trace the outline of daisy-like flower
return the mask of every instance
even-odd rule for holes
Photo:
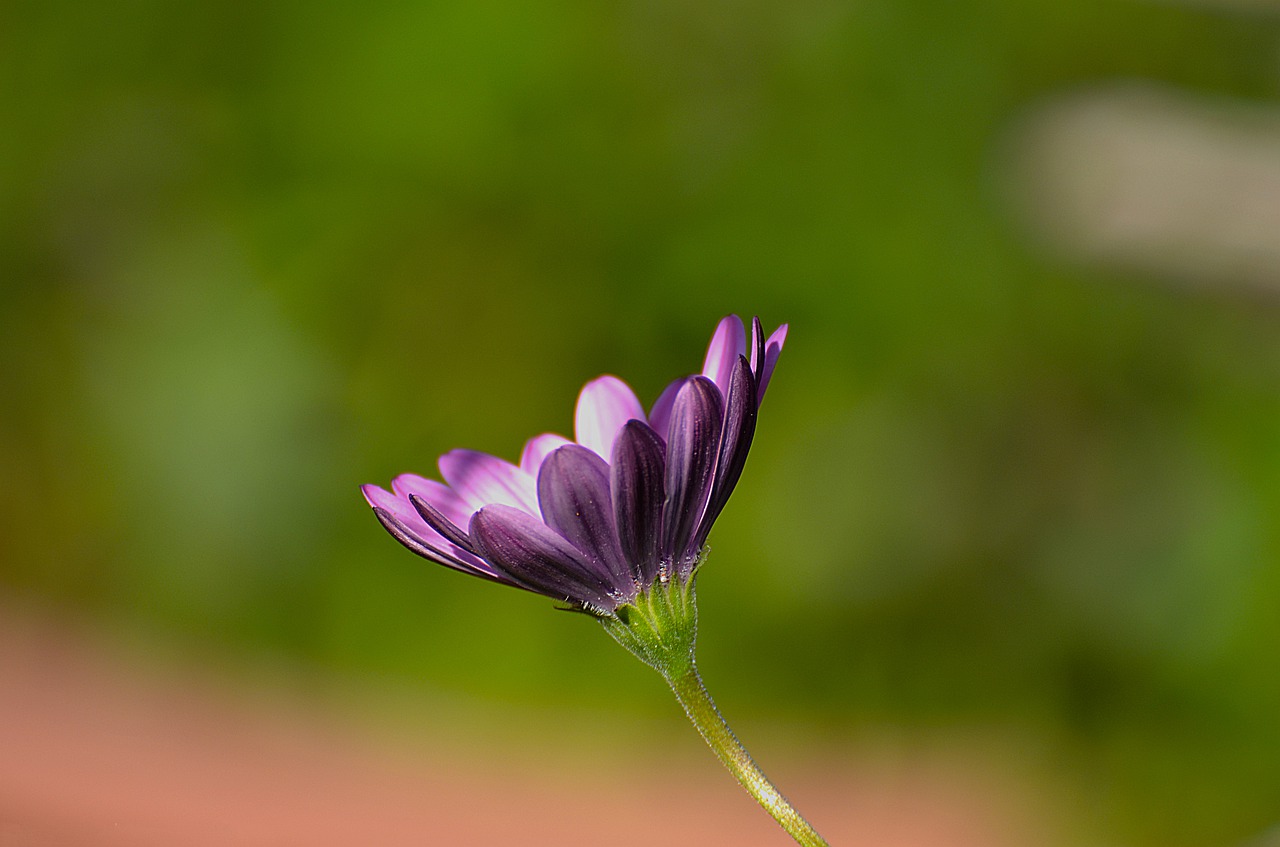
[[[615,376],[602,376],[586,384],[579,395],[574,422],[575,442],[556,434],[540,434],[526,443],[518,465],[472,450],[453,450],[438,460],[444,483],[408,473],[395,478],[390,491],[368,484],[361,490],[388,532],[412,552],[447,567],[551,597],[599,617],[610,616],[657,581],[687,580],[701,558],[707,536],[742,473],[755,429],[757,412],[786,337],[786,324],[765,339],[758,317],[753,319],[749,339],[741,320],[735,314],[721,320],[710,342],[701,374],[675,380],[661,394],[647,415],[631,388]]]
[[[697,624],[694,582],[705,553],[707,536],[742,473],[755,430],[757,413],[788,332],[785,324],[766,338],[756,317],[748,334],[741,320],[732,314],[717,324],[700,374],[677,379],[662,392],[647,415],[633,391],[619,378],[604,375],[586,385],[579,396],[574,420],[575,442],[556,434],[538,435],[526,443],[518,465],[475,451],[453,450],[438,460],[444,483],[408,473],[394,479],[390,492],[374,485],[363,486],[364,495],[386,530],[413,553],[447,567],[553,598],[596,617],[613,638],[664,676],[699,732],[747,791],[802,845],[825,847],[826,843],[764,776],[720,715],[697,672],[694,653]]]

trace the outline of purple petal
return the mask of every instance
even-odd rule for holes
[[[362,492],[386,530],[403,545],[416,554],[436,563],[467,573],[510,584],[511,581],[497,574],[490,565],[467,551],[445,540],[427,525],[409,503],[375,485],[364,485]]]
[[[762,402],[764,395],[788,332],[788,324],[783,324],[770,336],[765,345],[764,363],[759,375],[758,403]]]
[[[430,561],[467,574],[518,587],[516,582],[494,571],[490,565],[467,553],[461,557],[452,555],[423,542],[423,540],[407,530],[403,523],[383,509],[377,508],[373,511],[383,526],[395,539],[412,552]]]
[[[686,378],[679,378],[670,383],[659,396],[653,406],[649,418],[649,423],[651,427],[664,441],[668,430],[672,406],[678,393],[684,385]]]
[[[603,376],[586,384],[579,395],[575,415],[575,438],[578,443],[605,458],[611,455],[613,440],[626,422],[631,419],[646,420],[643,409],[631,388],[623,381],[613,376]]]
[[[429,502],[417,494],[409,494],[409,501],[426,524],[439,535],[452,544],[471,553],[476,552],[468,536],[458,525]]]
[[[646,586],[656,580],[661,554],[662,509],[664,500],[664,446],[660,437],[648,426],[637,420],[627,424],[614,442],[611,466],[611,492],[620,548],[634,575]]]
[[[690,563],[697,554],[694,533],[704,512],[714,479],[716,462],[722,425],[723,403],[717,388],[708,378],[699,376],[689,378],[678,394],[672,409],[667,441],[667,459],[665,471],[666,498],[663,519],[663,555],[674,559],[678,566]]]
[[[705,357],[702,374],[713,381],[723,396],[727,394],[730,376],[739,356],[746,353],[744,325],[738,315],[729,315],[722,319],[714,332]]]
[[[372,484],[361,485],[362,494],[371,507],[385,511],[406,527],[412,533],[429,537],[434,534],[417,513],[408,500]]]
[[[562,446],[571,443],[568,439],[556,434],[546,433],[534,437],[526,443],[522,453],[520,465],[522,470],[536,478],[541,464],[550,453]]]
[[[413,474],[403,474],[392,480],[392,490],[398,497],[407,502],[411,502],[411,497],[415,495],[430,503],[452,522],[460,526],[468,525],[471,513],[475,511],[462,497],[443,483]]]
[[[553,452],[542,465],[537,482],[539,500],[543,517],[547,525],[558,532],[610,576],[615,587],[624,594],[633,586],[633,580],[618,543],[611,500],[608,464],[594,452],[578,445],[566,445]]]
[[[714,483],[707,507],[696,534],[696,547],[702,547],[712,525],[727,502],[743,470],[754,433],[758,407],[755,381],[746,357],[740,356],[730,382],[730,388],[726,400],[723,429],[719,444]]]
[[[599,571],[569,542],[537,518],[513,507],[498,504],[485,507],[472,517],[469,534],[477,548],[498,572],[530,590],[578,605],[609,611],[615,609],[618,601],[610,595],[610,585],[606,574]]]
[[[488,504],[502,504],[521,509],[534,516],[538,514],[536,491],[533,477],[516,466],[490,455],[470,450],[452,450],[439,458],[439,468],[447,483],[475,511]]]
[[[758,377],[760,363],[764,360],[765,354],[764,336],[761,322],[758,316],[753,316],[751,325],[750,352],[750,358],[749,362],[752,373]]]

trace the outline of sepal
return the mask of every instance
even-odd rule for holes
[[[665,574],[632,600],[617,607],[612,614],[598,618],[606,631],[627,650],[668,679],[679,677],[693,669],[697,624],[695,580],[697,570],[697,566],[683,576]]]

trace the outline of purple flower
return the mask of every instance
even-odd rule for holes
[[[757,412],[788,331],[784,324],[765,340],[759,318],[753,318],[749,340],[740,319],[735,314],[721,320],[712,337],[701,374],[675,380],[660,395],[647,416],[631,388],[613,375],[589,381],[579,394],[574,423],[576,443],[554,433],[536,436],[525,445],[519,466],[480,452],[456,449],[439,458],[444,483],[408,473],[395,478],[390,492],[372,484],[363,486],[363,494],[388,532],[407,548],[428,560],[474,575],[551,597],[598,616],[608,616],[659,580],[687,579],[699,563],[709,530],[726,503],[742,471],[754,432]]]

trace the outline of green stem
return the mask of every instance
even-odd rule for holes
[[[680,675],[666,675],[667,680],[686,713],[704,739],[737,780],[796,842],[807,847],[830,847],[827,843],[781,794],[762,772],[722,717],[701,680],[692,661]]]

